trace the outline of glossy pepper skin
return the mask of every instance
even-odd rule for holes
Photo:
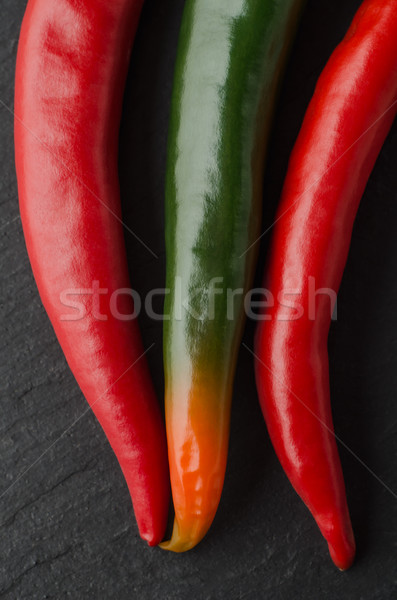
[[[263,164],[275,97],[282,70],[303,2],[295,0],[187,0],[183,16],[176,63],[169,135],[166,188],[166,242],[167,286],[170,290],[165,306],[164,344],[166,422],[172,492],[175,511],[172,539],[160,545],[165,549],[180,552],[193,548],[205,535],[215,515],[223,485],[227,454],[233,378],[244,318],[243,294],[250,286],[256,259],[255,249],[241,256],[257,236],[261,218]],[[237,290],[233,310],[227,311],[227,289]]]
[[[157,544],[164,535],[168,510],[169,482],[165,430],[152,386],[136,321],[118,319],[111,313],[110,298],[114,291],[130,287],[121,219],[117,159],[123,88],[133,39],[142,5],[142,0],[79,0],[29,0],[21,31],[17,60],[15,98],[15,151],[21,216],[28,253],[41,298],[70,367],[112,445],[128,484],[140,533],[151,546]],[[126,293],[119,296],[117,310],[124,315],[133,314],[132,298]],[[86,315],[76,320],[79,311],[70,308],[71,302],[80,302]],[[88,292],[99,287],[97,300]]]
[[[271,291],[274,299],[284,292],[295,290],[295,300],[304,310],[303,316],[290,320],[293,313],[277,303],[265,313],[267,319],[258,326],[256,340],[256,376],[260,402],[272,441],[281,463],[292,484],[311,512],[328,544],[332,560],[342,570],[350,566],[354,558],[355,544],[345,494],[344,482],[333,431],[330,403],[327,339],[331,320],[330,297],[320,290],[315,297],[315,310],[310,317],[309,278],[314,278],[315,290],[326,288],[338,292],[348,253],[354,219],[370,173],[395,116],[397,107],[397,0],[366,0],[358,11],[344,39],[333,53],[319,79],[291,156],[275,226],[265,280],[265,288]]]

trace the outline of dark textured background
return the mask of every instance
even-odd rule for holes
[[[137,534],[128,492],[117,463],[96,420],[90,412],[73,424],[87,406],[66,364],[40,302],[27,257],[18,212],[13,153],[13,124],[10,112],[0,104],[1,132],[0,180],[1,308],[0,353],[1,383],[0,599],[82,598],[109,599],[197,599],[335,600],[385,600],[397,598],[397,498],[370,473],[369,469],[397,493],[397,402],[397,282],[395,277],[397,205],[396,179],[397,127],[392,130],[371,177],[357,217],[349,259],[338,301],[338,321],[332,325],[329,345],[334,419],[337,435],[360,458],[360,462],[341,446],[340,450],[358,550],[356,563],[350,571],[341,574],[332,564],[324,542],[312,518],[288,482],[272,450],[256,398],[251,355],[242,347],[236,377],[228,467],[222,500],[211,531],[196,549],[181,556],[146,547]],[[125,221],[160,255],[157,261],[128,234],[126,239],[134,287],[143,293],[164,283],[163,199],[166,137],[174,58],[184,0],[147,0],[135,45],[127,86],[121,132],[120,170]],[[307,6],[287,72],[275,120],[270,155],[265,173],[264,228],[272,222],[289,155],[316,80],[331,51],[342,38],[360,0],[310,0]],[[0,100],[12,109],[14,69],[18,35],[26,0],[1,0]],[[161,323],[142,320],[144,342],[156,344],[148,356],[160,398],[162,391]],[[248,322],[244,340],[252,348],[253,324]],[[262,269],[269,236],[264,237],[258,274]]]

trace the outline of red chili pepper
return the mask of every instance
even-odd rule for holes
[[[143,0],[82,0],[76,3],[65,0],[30,0],[24,18],[18,50],[15,96],[15,134],[16,162],[21,215],[28,252],[40,295],[71,369],[112,445],[128,484],[141,536],[151,545],[159,544],[164,534],[168,510],[169,484],[165,433],[160,411],[153,390],[136,321],[116,318],[116,300],[118,313],[131,316],[133,309],[121,220],[117,157],[123,90],[131,48]],[[76,320],[77,313],[69,308],[77,301],[86,315]]]
[[[334,436],[329,396],[327,340],[331,317],[329,296],[323,288],[338,291],[348,253],[354,219],[370,173],[397,111],[397,0],[366,0],[358,11],[346,36],[333,53],[318,82],[291,157],[275,225],[265,285],[275,299],[287,298],[287,294],[299,294],[295,298],[305,310],[303,316],[289,312],[279,302],[265,315],[267,319],[259,324],[256,340],[256,378],[261,405],[273,444],[283,467],[295,489],[309,508],[328,544],[332,559],[339,568],[347,569],[353,561],[355,546],[345,494],[343,477]],[[317,291],[315,316],[306,310],[313,300],[313,281]]]

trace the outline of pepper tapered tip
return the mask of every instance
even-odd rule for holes
[[[355,545],[354,538],[348,542],[350,543],[346,543],[341,547],[337,547],[328,542],[328,546],[331,558],[334,563],[340,571],[345,571],[351,567],[354,561],[355,555]]]
[[[205,519],[204,523],[201,519],[191,523],[187,527],[185,523],[181,527],[176,518],[174,521],[173,531],[170,539],[159,544],[160,548],[177,553],[181,553],[189,550],[195,547],[203,538],[207,532],[212,522],[212,517],[209,521]]]

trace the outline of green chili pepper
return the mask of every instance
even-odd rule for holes
[[[222,489],[226,464],[233,379],[244,319],[244,294],[251,285],[256,259],[256,249],[246,251],[258,236],[261,220],[262,184],[266,144],[272,120],[275,97],[304,0],[187,0],[182,21],[177,58],[172,102],[168,152],[166,191],[166,228],[167,286],[170,290],[165,306],[164,352],[166,387],[166,418],[170,468],[175,517],[172,539],[160,546],[178,553],[194,547],[205,535],[215,515]]]

